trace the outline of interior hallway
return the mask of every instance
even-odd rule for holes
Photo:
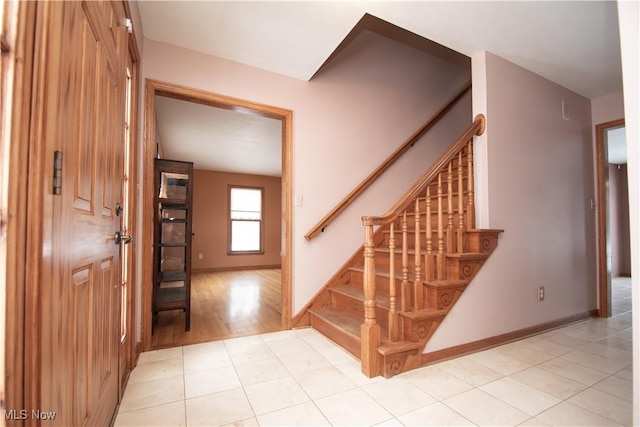
[[[165,348],[237,337],[281,330],[281,269],[261,269],[253,270],[192,273],[191,308],[191,328],[189,332],[184,331],[184,312],[177,310],[160,312],[157,326],[152,338],[152,348]]]
[[[115,426],[168,426],[255,425],[266,426],[299,425],[553,425],[632,425],[632,366],[631,291],[630,280],[622,278],[613,280],[612,292],[613,317],[590,319],[519,341],[402,374],[388,381],[381,377],[369,379],[361,375],[358,361],[313,329],[300,329],[154,351],[141,354],[139,364],[132,374],[116,420]]]

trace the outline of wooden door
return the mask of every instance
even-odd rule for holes
[[[42,2],[39,17],[46,20],[46,59],[44,83],[43,137],[51,160],[58,151],[62,155],[50,172],[61,179],[44,180],[52,187],[45,191],[42,266],[39,294],[39,389],[36,408],[47,413],[55,413],[54,423],[58,425],[109,425],[118,401],[118,367],[120,256],[120,245],[116,245],[113,238],[115,231],[120,231],[120,221],[115,208],[122,192],[125,53],[127,48],[124,9],[122,2],[98,1]]]

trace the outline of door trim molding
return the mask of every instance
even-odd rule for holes
[[[282,220],[283,231],[282,258],[281,324],[284,329],[291,329],[292,271],[292,207],[291,203],[292,185],[292,128],[293,111],[218,94],[146,78],[145,87],[144,136],[143,170],[144,184],[142,200],[143,218],[153,218],[153,160],[156,155],[155,134],[155,111],[154,96],[159,95],[235,111],[240,111],[280,120],[282,124]],[[141,324],[142,346],[144,351],[150,350],[152,340],[151,333],[152,309],[151,305],[153,280],[152,263],[153,223],[143,221],[144,229],[142,233],[142,279]]]
[[[602,123],[595,126],[596,139],[596,178],[597,182],[596,189],[596,211],[597,218],[596,222],[597,234],[598,296],[599,300],[598,311],[598,317],[609,317],[611,313],[610,289],[611,277],[610,266],[608,262],[608,258],[610,254],[609,236],[608,199],[608,194],[607,190],[608,182],[608,157],[605,145],[605,131],[608,129],[621,126],[625,124],[624,118],[612,121]]]

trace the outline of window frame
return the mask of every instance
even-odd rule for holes
[[[263,187],[228,184],[227,199],[227,225],[228,223],[227,232],[227,255],[259,255],[264,254],[264,243],[265,229],[264,225],[265,221],[265,188]],[[233,189],[240,189],[259,190],[261,195],[260,220],[235,220],[231,218],[231,194]],[[234,221],[259,222],[259,250],[250,250],[236,251],[232,250],[232,230]]]

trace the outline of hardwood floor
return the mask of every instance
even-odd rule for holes
[[[192,274],[191,329],[188,333],[184,331],[184,313],[179,310],[161,312],[152,340],[152,348],[156,349],[204,342],[281,330],[281,269],[262,269],[255,270],[196,273]]]

